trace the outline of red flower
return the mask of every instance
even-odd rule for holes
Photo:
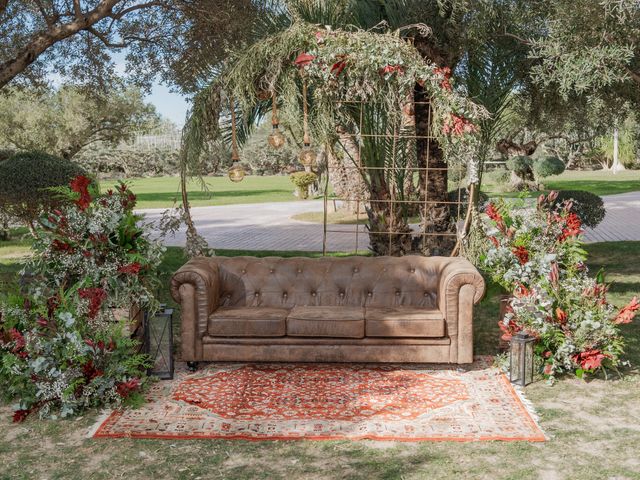
[[[49,324],[47,319],[41,316],[39,316],[37,320],[37,324],[41,327],[43,328],[47,328]]]
[[[555,312],[557,321],[562,325],[566,324],[568,317],[567,313],[560,308],[558,307]]]
[[[12,351],[12,353],[18,354],[23,350],[26,345],[26,341],[22,333],[15,328],[9,329],[9,335],[11,340],[15,342],[15,345]]]
[[[551,364],[546,364],[544,368],[544,369],[543,373],[546,375],[551,375],[553,371],[553,365]]]
[[[379,70],[381,75],[397,73],[401,76],[404,72],[404,70],[402,66],[398,65],[386,65],[386,66]]]
[[[61,241],[57,239],[52,240],[51,248],[55,251],[66,252],[70,252],[74,250],[72,246],[69,244],[65,242]]]
[[[531,295],[531,290],[530,290],[525,286],[523,284],[519,284],[515,289],[514,291],[514,295],[516,298],[520,298]]]
[[[502,340],[509,341],[511,340],[512,336],[519,332],[521,329],[513,319],[510,319],[506,325],[502,320],[498,323],[500,330],[504,333],[501,337]]]
[[[574,237],[584,232],[581,228],[581,221],[578,215],[572,212],[566,217],[565,221],[565,225],[559,238],[560,241],[563,241],[570,237]]]
[[[331,68],[331,73],[335,73],[336,76],[339,76],[341,72],[345,69],[347,63],[343,60],[333,64]]]
[[[302,53],[298,55],[294,61],[294,63],[297,67],[301,68],[306,66],[310,64],[315,58],[316,57],[307,53]]]
[[[529,260],[529,254],[526,248],[522,246],[518,246],[513,249],[512,252],[518,259],[521,265],[522,265],[526,264]]]
[[[640,308],[640,304],[637,297],[635,295],[628,305],[622,308],[614,320],[614,324],[626,324],[630,323],[635,316],[635,312]]]
[[[85,364],[83,366],[83,374],[85,378],[88,382],[92,381],[93,379],[104,375],[104,372],[96,368],[91,359]]]
[[[550,351],[545,351],[543,355],[546,359],[550,358],[552,356],[552,352]]]
[[[74,202],[79,206],[81,210],[86,210],[90,204],[91,200],[91,197],[88,190],[88,186],[91,184],[91,180],[83,175],[79,175],[72,180],[70,184],[71,189],[75,192],[80,194],[80,197]]]
[[[134,391],[140,386],[140,380],[137,378],[133,378],[126,382],[122,382],[118,384],[116,388],[118,393],[122,398],[126,398]]]
[[[30,414],[31,410],[23,409],[19,409],[14,412],[13,417],[13,422],[16,423],[20,423],[24,421],[29,414]]]
[[[599,368],[601,365],[603,360],[609,356],[603,354],[600,350],[596,349],[591,349],[572,356],[572,358],[576,364],[578,364],[582,369],[587,370],[593,370]]]
[[[488,238],[495,247],[498,248],[500,245],[498,240],[493,236],[489,236]]]
[[[103,301],[106,299],[107,295],[104,289],[98,287],[94,288],[89,288],[79,289],[78,292],[80,298],[84,299],[89,300],[89,310],[88,314],[89,318],[95,318],[99,311]]]
[[[441,88],[451,91],[452,87],[450,81],[451,73],[451,69],[448,67],[437,67],[434,69],[434,73],[444,77],[440,84]]]
[[[315,36],[317,43],[321,43],[320,44],[324,42],[324,32],[322,31],[317,31],[315,34]]]
[[[134,263],[129,264],[119,267],[117,271],[120,273],[136,275],[140,272],[141,268],[141,264],[137,262],[132,262]]]
[[[477,131],[477,127],[467,119],[465,117],[461,116],[451,113],[450,118],[443,126],[442,130],[443,134],[447,135],[452,134],[457,135],[461,135],[465,133],[473,133]]]
[[[48,318],[52,318],[55,311],[58,307],[60,303],[60,299],[59,299],[58,295],[50,296],[47,300],[47,312]]]

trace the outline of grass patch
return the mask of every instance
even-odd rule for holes
[[[542,182],[545,188],[545,193],[551,190],[584,190],[601,196],[640,191],[640,171],[628,170],[615,174],[605,171],[599,170],[597,171],[565,171],[562,175],[546,177]],[[484,176],[482,190],[490,196],[517,197],[520,192],[505,192],[501,191],[500,186],[490,182],[488,178]],[[535,192],[527,192],[527,196],[536,196],[540,194],[540,190]]]
[[[91,440],[84,437],[87,428],[96,420],[97,411],[80,418],[55,422],[30,420],[18,425],[10,423],[10,406],[0,404],[0,479],[64,478],[69,479],[153,478],[157,480],[208,478],[243,479],[253,478],[276,479],[419,479],[430,478],[455,479],[561,479],[640,478],[640,465],[634,445],[640,444],[637,414],[640,409],[640,372],[633,367],[623,379],[582,381],[567,378],[552,386],[540,381],[526,388],[526,393],[541,416],[541,425],[552,439],[543,444],[490,442],[469,444],[452,442],[416,443],[330,441],[326,442],[274,441],[257,442],[213,440],[186,441],[114,439]],[[615,282],[611,290],[611,300],[619,305],[640,292],[640,242],[616,242],[586,245],[590,255],[589,266],[592,272],[605,265],[609,281]],[[499,287],[488,285],[488,294],[476,310],[475,333],[476,353],[495,354],[499,333],[497,326]],[[629,345],[627,355],[634,365],[640,364],[640,329],[632,323],[623,329]],[[168,276],[186,261],[180,248],[168,248],[161,269],[162,274]],[[20,266],[20,259],[3,259],[0,253],[0,274],[12,275]],[[250,252],[254,255],[319,256],[305,252]],[[222,255],[241,255],[249,252],[225,250],[217,252]]]
[[[232,183],[227,177],[206,177],[205,182],[209,191],[202,191],[199,181],[191,180],[188,185],[189,191],[189,199],[192,206],[207,206],[274,202],[295,201],[297,197],[293,196],[294,187],[288,176],[247,176],[241,183]],[[176,201],[180,201],[179,177],[153,177],[151,178],[136,178],[127,180],[138,199],[137,208],[171,208]],[[105,190],[112,187],[115,181],[105,180],[101,182],[101,189]]]

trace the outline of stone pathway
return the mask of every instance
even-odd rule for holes
[[[192,207],[192,215],[199,232],[208,242],[212,248],[225,249],[253,250],[322,251],[323,224],[294,221],[291,216],[300,213],[323,210],[323,201],[307,201],[201,207]],[[636,240],[640,240],[640,191],[603,197],[607,213],[602,223],[595,229],[588,229],[585,234],[585,241],[590,242]],[[330,225],[327,237],[327,250],[351,252],[356,250],[355,225]],[[177,235],[165,238],[165,244],[172,246],[185,246],[185,234],[182,230]],[[368,250],[368,237],[362,224],[358,229],[358,250]],[[156,221],[165,209],[150,209],[139,212],[144,213],[147,221]]]

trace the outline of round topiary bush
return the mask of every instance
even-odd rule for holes
[[[309,188],[312,184],[316,182],[318,178],[316,174],[312,172],[304,172],[296,172],[290,175],[290,178],[296,187],[299,195],[299,198],[303,199],[307,199],[309,194]]]
[[[515,156],[508,159],[505,164],[508,170],[513,172],[520,177],[527,180],[529,175],[530,176],[533,163],[533,160],[528,156]]]
[[[68,185],[72,179],[79,175],[87,175],[86,171],[78,165],[70,161],[38,151],[18,153],[0,163],[0,208],[11,216],[24,221],[32,228],[33,223],[44,210],[54,208],[61,203],[54,192],[47,190],[51,187],[56,187]]]
[[[559,175],[564,172],[565,168],[565,163],[557,157],[551,156],[547,156],[539,159],[534,162],[532,168],[534,173],[537,178],[543,178],[554,175]]]
[[[582,221],[583,225],[594,228],[604,219],[606,212],[603,201],[601,197],[588,191],[573,190],[558,191],[558,196],[553,206],[561,205],[565,200],[572,200],[574,203],[573,209]]]

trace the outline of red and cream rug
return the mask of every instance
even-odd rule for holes
[[[93,437],[113,437],[184,439],[209,438],[264,440],[304,439],[308,440],[353,439],[412,441],[471,441],[496,440],[545,441],[545,436],[536,423],[534,414],[503,374],[483,360],[464,370],[443,366],[413,366],[333,364],[213,364],[194,374],[179,371],[175,380],[159,382],[152,386],[148,394],[148,403],[139,409],[113,411],[97,427]]]

